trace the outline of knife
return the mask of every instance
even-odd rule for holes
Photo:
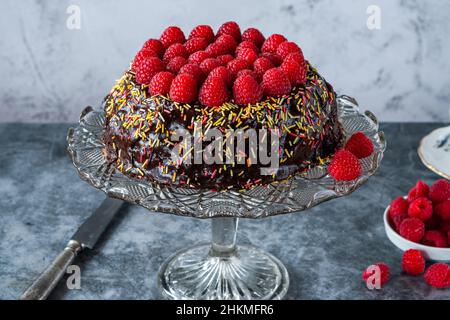
[[[70,266],[77,255],[86,248],[93,249],[97,241],[114,217],[123,203],[122,200],[115,199],[107,197],[102,203],[94,212],[79,228],[71,238],[65,248],[42,273],[21,296],[19,300],[45,300],[66,272],[67,267]]]

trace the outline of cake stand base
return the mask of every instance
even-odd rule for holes
[[[236,246],[234,242],[237,223],[237,218],[213,218],[213,243],[195,246],[181,251],[169,258],[162,266],[159,273],[159,284],[164,298],[181,300],[188,299],[210,300],[215,299],[225,300],[256,299],[261,300],[282,299],[286,293],[289,285],[289,279],[287,271],[283,264],[272,255],[251,246]]]

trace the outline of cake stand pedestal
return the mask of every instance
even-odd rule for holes
[[[350,194],[368,180],[378,170],[386,145],[383,132],[379,131],[376,117],[369,111],[361,113],[355,99],[341,95],[337,100],[338,116],[345,138],[350,137],[354,132],[361,131],[374,142],[374,154],[361,160],[362,172],[360,177],[352,181],[338,182],[328,175],[326,164],[314,167],[303,173],[294,175],[291,179],[242,191],[235,190],[217,191],[189,188],[180,188],[134,179],[124,175],[105,158],[105,146],[102,141],[105,119],[104,113],[88,107],[81,113],[79,126],[69,129],[67,138],[69,155],[81,178],[110,196],[143,206],[151,211],[161,212],[198,218],[210,218],[212,222],[212,244],[199,245],[180,251],[168,259],[161,268],[159,274],[159,283],[164,297],[174,299],[281,299],[287,293],[289,278],[286,269],[280,261],[270,254],[251,246],[236,246],[236,232],[239,218],[259,218],[305,210],[328,200]]]
[[[252,246],[236,246],[236,233],[238,225],[238,218],[212,218],[212,244],[197,245],[178,252],[167,260],[162,266],[159,273],[159,283],[164,297],[172,299],[220,299],[224,300],[255,299],[265,300],[272,299],[281,299],[287,291],[289,284],[289,279],[287,271],[283,264],[272,255]]]

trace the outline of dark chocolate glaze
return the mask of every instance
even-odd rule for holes
[[[163,96],[149,96],[146,87],[135,83],[133,72],[127,71],[105,99],[104,106],[106,117],[104,140],[108,159],[125,174],[131,177],[168,185],[221,190],[229,188],[248,189],[255,186],[289,178],[294,174],[308,169],[313,166],[326,163],[342,143],[342,131],[337,117],[336,96],[331,86],[308,64],[307,81],[304,86],[294,88],[289,96],[277,98],[269,97],[254,106],[238,106],[231,102],[217,108],[210,108],[199,105],[178,104]],[[195,164],[193,160],[189,163],[172,161],[172,152],[175,144],[170,137],[174,130],[181,128],[193,134],[194,129],[193,122],[202,121],[203,132],[208,128],[217,128],[223,132],[226,128],[235,129],[279,129],[280,156],[278,172],[272,175],[261,175],[261,167],[268,167],[259,163],[229,164]],[[211,142],[203,142],[204,149]]]

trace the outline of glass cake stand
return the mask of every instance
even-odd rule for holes
[[[328,200],[350,194],[365,182],[379,167],[386,145],[383,132],[379,131],[378,121],[370,111],[360,112],[356,100],[347,96],[340,96],[337,100],[339,121],[343,128],[346,138],[356,131],[362,131],[373,140],[375,149],[374,153],[361,161],[363,170],[360,178],[349,182],[338,182],[328,175],[326,165],[314,167],[304,173],[296,175],[289,180],[256,187],[245,191],[229,190],[221,192],[190,188],[180,188],[165,186],[130,178],[124,175],[113,165],[107,162],[104,156],[104,145],[101,139],[104,129],[105,114],[88,107],[82,112],[78,127],[69,129],[67,138],[69,155],[81,178],[110,196],[143,206],[149,210],[199,218],[212,218],[212,244],[199,245],[185,249],[171,256],[162,266],[159,273],[159,284],[164,297],[174,299],[281,299],[287,292],[289,281],[287,270],[279,260],[272,255],[252,246],[236,246],[236,234],[239,218],[260,218],[305,210]]]

